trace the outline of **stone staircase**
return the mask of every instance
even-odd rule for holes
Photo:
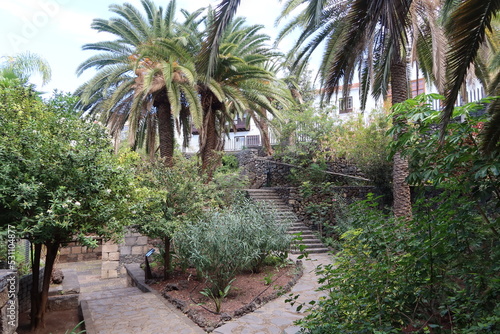
[[[296,215],[280,196],[276,192],[276,191],[270,188],[263,188],[259,189],[247,189],[247,192],[250,198],[257,202],[265,202],[272,209],[276,211],[280,219],[287,219],[293,221],[287,233],[294,234],[301,233],[300,236],[302,240],[293,244],[291,252],[296,254],[301,253],[300,249],[300,245],[306,246],[305,252],[313,254],[314,253],[325,253],[329,251],[307,226],[299,221],[298,220]]]

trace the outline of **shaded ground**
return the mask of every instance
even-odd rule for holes
[[[223,302],[220,313],[215,313],[214,302],[199,292],[208,287],[204,279],[197,279],[195,269],[189,269],[184,273],[176,271],[170,279],[165,281],[150,282],[150,286],[161,293],[171,302],[178,307],[200,326],[207,328],[215,328],[231,318],[240,316],[252,311],[262,304],[281,295],[285,289],[289,289],[298,276],[296,265],[289,265],[281,268],[265,267],[259,274],[250,272],[239,274],[233,282],[229,294]]]
[[[37,334],[65,334],[66,332],[70,333],[73,328],[81,321],[83,320],[80,316],[78,311],[79,310],[75,309],[73,310],[55,311],[46,313],[45,318],[46,328],[38,331]],[[36,332],[30,332],[30,324],[29,313],[22,313],[19,318],[19,325],[17,330],[17,334],[32,334]],[[84,329],[83,324],[82,326],[77,332]]]

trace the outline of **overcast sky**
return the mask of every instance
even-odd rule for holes
[[[85,44],[110,39],[89,28],[93,18],[107,19],[114,15],[108,10],[109,4],[128,2],[133,4],[138,8],[142,8],[139,0],[120,1],[116,0],[0,0],[0,56],[12,56],[18,53],[28,51],[38,54],[48,61],[52,69],[52,81],[44,87],[39,86],[40,81],[35,78],[31,81],[38,85],[38,89],[49,93],[55,89],[62,91],[72,92],[93,74],[89,72],[78,78],[75,73],[77,66],[92,55],[92,51],[82,51],[81,47]],[[237,15],[247,17],[247,22],[251,24],[261,24],[266,26],[266,33],[274,37],[277,30],[274,26],[274,22],[281,11],[282,5],[278,0],[242,0]],[[177,0],[177,10],[183,8],[189,11],[193,11],[199,8],[218,4],[219,0]],[[169,1],[163,0],[156,0],[157,5],[165,7]],[[282,49],[287,49],[285,44]]]

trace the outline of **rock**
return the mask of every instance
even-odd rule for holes
[[[64,274],[63,274],[62,270],[58,269],[54,269],[51,278],[51,280],[53,284],[60,284],[62,283],[64,278]]]
[[[225,313],[221,313],[220,317],[221,321],[228,321],[232,319],[232,318],[229,314],[224,312]]]

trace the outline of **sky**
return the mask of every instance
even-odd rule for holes
[[[55,89],[65,92],[72,92],[91,77],[93,73],[88,71],[78,77],[76,73],[77,66],[93,55],[93,51],[83,51],[82,46],[87,43],[110,40],[110,35],[99,33],[89,27],[94,18],[108,19],[115,15],[108,10],[109,4],[120,4],[128,2],[141,9],[140,0],[0,0],[0,57],[7,56],[14,56],[19,53],[28,51],[37,54],[48,61],[52,70],[52,81],[42,87],[40,78],[35,77],[30,81],[36,84],[38,90],[49,93]],[[261,24],[265,26],[264,32],[272,37],[276,36],[278,30],[274,24],[277,17],[281,11],[282,5],[279,0],[242,0],[237,15],[246,17],[249,24]],[[184,8],[190,12],[209,5],[216,6],[220,0],[177,0],[177,10]],[[166,7],[168,0],[154,0],[158,6]],[[286,51],[287,46],[283,45],[281,51]],[[289,46],[294,41],[288,41]]]

